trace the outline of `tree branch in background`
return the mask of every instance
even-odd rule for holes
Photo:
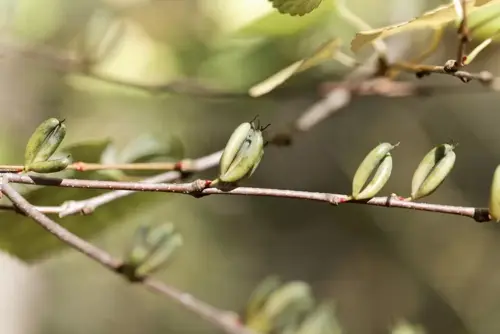
[[[253,334],[253,332],[240,324],[237,317],[233,312],[220,310],[166,284],[148,277],[137,279],[128,277],[123,270],[123,262],[114,258],[107,252],[89,243],[73,234],[39,211],[32,205],[20,194],[15,189],[9,185],[9,176],[5,174],[2,178],[1,190],[4,195],[11,200],[15,207],[21,212],[32,219],[43,228],[63,242],[100,264],[104,267],[116,273],[124,276],[137,284],[140,284],[149,290],[158,294],[174,300],[188,310],[198,315],[229,334]]]

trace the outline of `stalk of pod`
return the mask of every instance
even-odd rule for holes
[[[456,155],[454,151],[455,145],[449,144],[442,144],[435,147],[426,154],[415,171],[412,180],[410,201],[430,195],[442,184],[453,168],[456,160]]]
[[[66,134],[66,125],[64,124],[64,120],[59,120],[55,118],[49,118],[40,124],[32,134],[25,148],[24,171],[32,171],[40,173],[54,173],[65,169],[71,162],[71,155],[60,159],[53,160],[49,160],[58,148],[64,139]]]
[[[219,182],[228,183],[236,183],[253,175],[260,163],[264,154],[264,144],[263,132],[267,127],[262,127],[253,121],[240,124],[233,132],[226,145],[219,163],[219,175],[218,179],[214,180],[212,184]]]
[[[351,198],[355,200],[362,200],[372,198],[382,189],[389,179],[391,174],[393,165],[391,153],[392,150],[400,144],[398,143],[394,145],[389,143],[381,143],[369,152],[359,166],[354,176],[352,184],[352,191]],[[374,174],[370,181],[369,181],[371,174]]]

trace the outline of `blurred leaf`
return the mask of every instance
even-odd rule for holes
[[[480,39],[484,39],[489,38],[494,35],[498,33],[500,29],[500,4],[494,4],[483,9],[479,9],[468,15],[468,23],[473,35],[473,38]]]
[[[64,1],[60,0],[49,0],[41,2],[37,0],[21,0],[16,2],[15,12],[12,13],[13,19],[14,31],[20,35],[31,40],[44,40],[50,38],[61,28],[64,23]]]
[[[391,330],[391,334],[425,334],[426,332],[424,328],[420,325],[413,325],[404,320],[400,320]]]
[[[126,163],[160,162],[176,162],[184,158],[184,147],[182,141],[175,135],[163,136],[161,138],[155,137],[149,134],[144,134],[131,141],[120,153],[118,157],[119,162]],[[157,171],[125,171],[126,175],[140,176],[144,176],[157,174]]]
[[[425,28],[438,28],[457,20],[457,14],[453,3],[448,3],[450,4],[440,6],[432,10],[428,11],[417,17],[411,20],[404,22],[376,29],[359,32],[351,42],[351,51],[356,52],[363,46],[380,38],[385,38],[402,32],[407,31]],[[468,0],[467,5],[467,13],[471,14],[481,6],[492,5],[496,3],[500,3],[500,0]]]
[[[136,275],[140,277],[147,275],[162,269],[171,258],[173,254],[183,243],[182,237],[176,230],[172,223],[161,223],[155,225],[141,226],[136,232],[132,246],[126,257],[127,264],[130,265]]]
[[[80,161],[90,163],[100,163],[102,158],[103,153],[105,152],[112,143],[111,139],[107,138],[105,139],[99,139],[80,142],[69,145],[62,148],[61,151],[72,155],[74,161],[76,162]]]
[[[246,325],[253,330],[262,333],[268,333],[276,331],[280,331],[291,325],[296,324],[298,319],[313,308],[314,304],[314,299],[309,285],[303,282],[296,281],[287,283],[277,290],[273,292],[259,313],[247,321]]]
[[[333,39],[323,45],[318,49],[309,57],[298,61],[289,66],[268,78],[262,82],[254,86],[249,90],[249,94],[254,97],[264,95],[283,83],[292,76],[297,73],[304,71],[320,64],[325,61],[333,59],[341,44],[339,39]]]
[[[301,16],[309,13],[318,7],[323,0],[269,0],[278,11],[283,14],[289,14],[293,16],[297,15]]]
[[[283,15],[278,12],[274,12],[267,15],[252,22],[236,32],[234,37],[277,37],[296,34],[305,30],[311,28],[317,24],[322,20],[329,17],[335,9],[334,0],[323,0],[317,9],[303,17],[298,17]]]
[[[299,329],[294,334],[341,334],[342,330],[335,315],[332,305],[326,304],[322,304],[309,314],[301,324]]]
[[[116,147],[112,144],[112,140],[108,138],[102,139],[90,140],[77,143],[67,146],[62,149],[63,152],[71,154],[74,162],[97,163],[109,164],[118,162],[116,156]],[[122,180],[125,174],[121,171],[115,170],[102,170],[100,171],[83,172],[73,171],[71,177],[98,179]]]
[[[276,291],[282,284],[281,280],[276,276],[269,276],[260,283],[254,290],[251,295],[247,304],[246,313],[245,319],[249,319],[257,315],[258,313],[265,304],[272,293]]]
[[[0,249],[28,262],[39,261],[60,251],[69,249],[69,247],[44,229],[31,219],[12,212],[0,212]],[[172,194],[146,193],[137,193],[109,203],[99,208],[89,216],[81,215],[76,215],[58,219],[54,216],[50,217],[57,220],[61,225],[82,238],[89,239],[96,236],[110,227],[121,222],[129,215],[131,211],[140,206],[145,210],[149,207],[159,203],[163,204],[170,198]],[[58,205],[71,200],[82,200],[107,192],[103,190],[88,190],[67,188],[44,187],[28,192],[25,196],[33,205],[48,206]]]

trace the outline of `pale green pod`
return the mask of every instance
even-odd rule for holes
[[[500,222],[500,165],[498,165],[494,173],[492,181],[490,190],[489,209],[489,213],[492,219],[497,222]]]
[[[254,290],[251,295],[247,304],[246,311],[246,319],[247,321],[257,315],[258,313],[263,307],[273,292],[274,292],[282,285],[282,281],[276,276],[269,276],[260,283]]]
[[[24,171],[27,172],[45,173],[46,174],[59,172],[65,170],[71,163],[71,155],[64,158],[45,161],[34,162],[25,166]]]
[[[434,148],[426,154],[420,163],[415,172],[412,179],[412,185],[411,198],[413,200],[427,196],[433,193],[442,183],[451,171],[454,165],[457,156],[453,150],[455,146],[448,144],[443,144]]]
[[[261,129],[252,126],[254,125],[249,123],[250,128],[240,125],[233,134],[235,139],[234,142],[231,138],[224,152],[225,154],[228,149],[227,155],[223,154],[221,158],[221,164],[219,180],[226,183],[234,183],[252,175],[260,163],[264,150],[264,141]],[[243,134],[245,129],[248,129],[245,138],[241,140]],[[222,169],[222,166],[227,168]]]
[[[352,197],[357,198],[360,193],[367,182],[370,176],[376,168],[378,168],[381,163],[385,158],[388,153],[399,144],[393,145],[389,143],[382,143],[370,151],[359,166],[354,176],[352,186]]]
[[[35,162],[47,161],[57,149],[62,142],[66,134],[66,125],[61,121],[55,118],[50,118],[39,125],[30,138],[26,146],[25,153],[25,166]]]
[[[219,164],[220,175],[226,173],[232,163],[240,148],[245,141],[249,132],[252,128],[252,123],[246,122],[239,125],[234,131],[230,137],[226,145],[221,157]]]
[[[245,325],[255,331],[260,333],[279,332],[289,324],[293,323],[304,315],[314,307],[314,300],[310,286],[304,282],[294,281],[285,284],[281,287],[271,294],[261,311]]]
[[[142,277],[152,273],[164,267],[167,262],[171,259],[174,253],[183,243],[182,236],[175,232],[175,227],[171,222],[154,226],[141,226],[135,233],[133,243],[126,256],[127,264],[134,268],[135,276]]]
[[[327,303],[323,303],[314,310],[308,314],[308,315],[301,324],[295,334],[338,334],[342,333],[342,331],[335,314],[333,306]]]
[[[165,267],[166,264],[171,260],[173,255],[179,247],[183,246],[183,240],[181,234],[173,234],[162,240],[151,254],[146,261],[145,261],[137,268],[136,273],[139,277],[148,275],[153,273]]]
[[[371,180],[366,186],[357,196],[353,196],[354,199],[359,200],[371,198],[375,196],[385,185],[389,179],[391,175],[393,163],[392,156],[388,152],[379,165],[375,174]]]

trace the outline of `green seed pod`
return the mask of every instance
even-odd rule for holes
[[[412,181],[411,199],[415,200],[432,194],[442,183],[451,171],[454,165],[457,156],[453,150],[455,146],[448,144],[443,144],[437,146],[427,153],[422,160],[416,170],[413,176]]]
[[[310,312],[301,324],[295,334],[329,334],[342,333],[341,328],[335,315],[333,306],[327,303],[323,303],[317,307],[314,311]]]
[[[183,243],[181,235],[175,232],[174,224],[168,223],[155,226],[142,226],[136,231],[131,249],[129,249],[126,259],[127,264],[135,269],[135,275],[141,277],[148,275],[164,267],[166,263],[170,260],[173,254]]]
[[[300,318],[313,308],[314,302],[310,286],[306,283],[297,281],[288,283],[284,285],[271,294],[267,301],[259,313],[248,321],[246,325],[251,329],[260,333],[280,332],[290,324],[296,323]]]
[[[246,311],[246,319],[247,321],[257,315],[262,308],[265,304],[273,292],[275,292],[282,284],[281,280],[276,276],[269,276],[260,283],[254,290],[251,295],[247,304]]]
[[[161,244],[151,255],[147,261],[146,261],[137,268],[136,273],[139,276],[145,276],[153,273],[165,267],[166,264],[171,260],[174,253],[179,247],[183,245],[183,237],[179,234],[174,234],[164,241]]]
[[[26,146],[25,153],[25,165],[28,165],[37,162],[47,161],[57,149],[63,140],[66,134],[66,127],[64,123],[55,118],[50,118],[39,125],[30,138]]]
[[[387,143],[382,143],[370,151],[359,166],[353,178],[352,191],[352,197],[355,199],[362,199],[358,197],[370,176],[376,169],[380,169],[381,165],[383,168],[379,171],[377,170],[378,177],[389,177],[392,169],[392,158],[386,160],[389,152],[400,144],[399,143],[394,145]],[[378,184],[376,182],[371,185],[372,189]],[[387,180],[385,180],[380,188],[385,184]],[[382,166],[384,160],[387,162]],[[384,180],[380,179],[379,182]],[[390,163],[390,168],[388,169],[389,165]],[[386,176],[388,170],[389,172]]]
[[[234,183],[252,175],[258,166],[264,153],[264,141],[262,133],[263,128],[256,126],[252,123],[248,122],[240,125],[232,134],[225,148],[220,161],[220,173],[219,180],[226,183]]]
[[[495,170],[492,181],[490,192],[489,211],[491,218],[497,222],[500,222],[500,164]]]
[[[388,152],[379,165],[375,174],[370,182],[366,186],[354,199],[359,200],[371,198],[375,196],[382,189],[389,179],[391,175],[393,163],[392,156]]]
[[[59,172],[65,170],[72,162],[71,155],[64,158],[45,161],[34,162],[25,166],[24,171],[27,172],[45,173],[46,174]]]

